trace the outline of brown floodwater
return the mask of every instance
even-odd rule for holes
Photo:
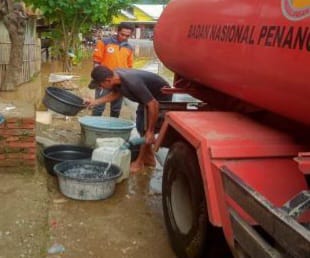
[[[47,86],[52,85],[49,82],[49,78],[50,74],[54,73],[59,74],[66,74],[62,72],[62,64],[57,61],[50,61],[41,64],[41,72],[35,76],[30,81],[18,86],[16,91],[10,92],[0,92],[0,98],[8,101],[13,100],[18,100],[21,102],[26,102],[35,106],[36,110],[44,110],[44,107],[42,105],[42,100]],[[70,74],[74,75],[73,80],[70,81],[81,88],[86,86],[90,76],[90,72],[92,68],[92,63],[90,58],[86,58],[82,63],[77,66],[73,67],[73,72]]]
[[[42,62],[41,71],[38,75],[34,76],[31,81],[25,83],[17,87],[16,91],[10,92],[0,92],[0,98],[8,101],[15,100],[23,101],[34,105],[37,111],[46,109],[42,104],[42,99],[45,93],[45,88],[50,85],[49,81],[49,77],[51,73],[62,74],[69,74],[62,72],[62,62],[48,60],[47,62]],[[131,43],[134,48],[134,68],[140,69],[141,68],[157,73],[164,77],[171,83],[172,79],[172,73],[166,69],[158,59],[155,54],[152,41],[148,40],[132,40]],[[79,87],[77,94],[84,96],[93,95],[92,91],[85,89],[90,79],[90,73],[92,69],[91,50],[86,50],[85,57],[82,62],[75,66],[70,74],[74,76],[71,82]],[[44,60],[43,56],[41,60]]]

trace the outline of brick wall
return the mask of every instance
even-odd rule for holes
[[[35,116],[30,118],[4,117],[5,121],[0,124],[0,172],[2,167],[20,167],[35,168],[36,164],[36,153],[35,130]]]

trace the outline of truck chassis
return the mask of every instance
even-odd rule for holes
[[[306,174],[298,168],[298,163],[294,161],[300,152],[304,152],[309,147],[299,145],[288,135],[233,112],[190,112],[168,112],[160,132],[156,147],[163,146],[170,148],[164,168],[163,183],[163,205],[166,224],[173,248],[179,257],[228,257],[219,232],[223,232],[227,243],[235,257],[310,257],[310,232],[308,228],[310,219],[309,206],[310,200]]]

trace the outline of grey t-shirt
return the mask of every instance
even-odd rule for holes
[[[145,105],[154,98],[159,101],[167,101],[171,100],[171,95],[166,95],[161,92],[161,88],[165,86],[169,88],[169,84],[162,78],[156,74],[146,71],[134,69],[116,69],[115,72],[119,75],[121,80],[121,84],[115,90],[119,90],[122,95],[135,102]]]

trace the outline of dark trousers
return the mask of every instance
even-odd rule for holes
[[[123,98],[122,97],[110,103],[110,116],[112,117],[116,117],[118,118],[120,114],[122,103]],[[92,113],[93,116],[101,116],[105,109],[105,104],[101,104],[93,108]],[[106,89],[99,88],[95,90],[95,99],[97,99],[110,93],[110,90]]]
[[[145,109],[144,105],[140,104],[139,104],[136,111],[136,126],[137,130],[141,137],[142,136],[143,136],[145,132],[145,118],[144,109]]]
[[[141,104],[139,104],[136,111],[136,126],[137,130],[141,136],[143,136],[145,132],[147,121],[145,121],[147,118],[146,113],[147,111],[145,106]],[[155,128],[154,132],[157,133],[159,132],[160,128],[161,125],[163,121],[163,117],[161,117],[161,114],[159,110],[159,115]],[[159,104],[160,102],[161,101],[166,101],[170,102],[172,99],[172,95],[163,95],[160,97]]]

